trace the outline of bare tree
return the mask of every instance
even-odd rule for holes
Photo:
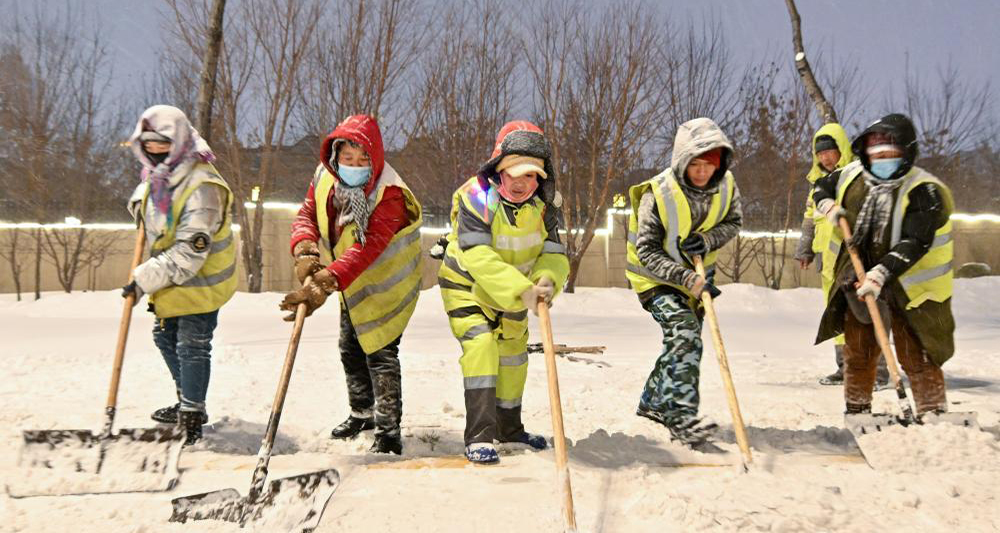
[[[496,133],[510,116],[515,94],[515,74],[520,57],[511,51],[516,48],[516,37],[511,31],[509,4],[501,0],[480,0],[472,4],[450,3],[439,16],[442,26],[452,28],[450,38],[433,41],[417,66],[413,91],[413,118],[404,130],[408,139],[399,155],[399,162],[412,188],[422,198],[431,218],[448,216],[452,192],[466,179],[470,177],[490,154]]]
[[[760,239],[748,238],[738,234],[728,245],[728,256],[723,260],[717,262],[716,266],[720,274],[724,276],[734,283],[740,283],[743,276],[751,265],[754,258],[760,251],[762,241]]]
[[[567,230],[566,247],[571,269],[566,291],[573,291],[580,264],[611,201],[613,189],[633,169],[642,167],[644,149],[661,122],[665,90],[658,80],[656,69],[657,50],[662,46],[662,26],[656,13],[637,2],[625,2],[606,7],[601,13],[579,16],[571,6],[548,4],[535,18],[528,41],[532,45],[523,47],[535,86],[537,112],[553,147]]]
[[[223,23],[226,0],[213,0],[211,15],[211,21],[206,39],[207,45],[201,72],[197,109],[197,128],[200,134],[206,142],[211,143],[212,137],[211,125],[212,121],[212,111],[215,95],[218,64],[221,51],[223,35]]]
[[[26,257],[22,254],[24,244],[19,244],[21,233],[20,229],[12,228],[6,231],[0,232],[3,239],[0,243],[0,257],[8,262],[17,297],[17,301],[21,301],[21,294],[22,290],[21,275],[24,270]]]
[[[220,127],[215,133],[222,136],[216,144],[220,166],[236,197],[234,204],[236,217],[240,225],[241,250],[250,292],[258,292],[262,289],[264,263],[261,242],[263,226],[263,206],[279,168],[277,161],[292,126],[292,118],[300,102],[301,93],[298,89],[305,74],[307,54],[316,44],[316,29],[325,5],[323,0],[254,0],[239,4],[239,9],[229,12],[231,16],[221,54],[218,90]],[[192,58],[201,57],[205,45],[199,37],[205,33],[199,30],[206,6],[195,0],[171,0],[171,8],[178,23],[174,36],[183,52],[177,66],[189,65]],[[252,201],[252,212],[243,204]]]
[[[324,135],[330,128],[351,114],[365,113],[381,119],[384,111],[401,107],[399,98],[403,93],[403,77],[422,51],[423,39],[428,26],[422,23],[421,4],[416,0],[346,0],[337,2],[337,9],[323,10],[321,22],[324,28],[322,42],[309,51],[306,68],[311,75],[303,77],[300,86],[302,102],[296,114],[303,130],[309,134]],[[457,38],[452,32],[447,40]],[[459,32],[463,29],[446,26]]]
[[[814,75],[807,59],[803,44],[801,29],[801,19],[796,7],[794,0],[785,0],[791,21],[793,46],[795,53],[795,64],[807,92],[812,99],[814,104],[825,122],[838,122],[836,111],[826,98]]]
[[[50,262],[55,268],[60,285],[66,293],[71,293],[78,274],[87,270],[93,264],[103,262],[106,252],[116,240],[116,236],[113,232],[91,231],[81,227],[74,229],[53,229],[43,231],[44,241],[43,253],[46,261]]]
[[[993,118],[992,107],[993,95],[989,82],[979,84],[968,81],[954,64],[950,63],[938,69],[934,82],[926,82],[926,77],[912,69],[907,61],[901,101],[890,104],[895,109],[902,109],[914,122],[920,136],[920,149],[923,157],[943,159],[944,166],[949,166],[950,160],[962,151],[974,148],[977,142],[989,137]]]
[[[0,129],[4,130],[10,157],[6,158],[0,175],[14,193],[13,212],[44,222],[52,220],[53,215],[85,217],[103,214],[120,194],[124,166],[117,144],[121,115],[111,110],[108,85],[112,70],[99,26],[90,25],[87,31],[80,31],[81,15],[70,8],[49,10],[37,6],[25,18],[16,13],[6,25],[2,40],[2,61],[5,75],[0,83]],[[35,297],[40,298],[41,273],[45,236],[40,229],[34,232],[35,261],[34,265]]]

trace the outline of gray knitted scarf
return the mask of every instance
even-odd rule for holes
[[[903,179],[896,179],[889,181],[881,180],[866,173],[864,175],[865,181],[869,188],[863,204],[859,212],[850,244],[859,248],[862,244],[881,242],[884,238],[885,230],[889,224],[893,202],[893,195],[902,183]]]
[[[364,187],[347,187],[342,185],[335,188],[335,196],[340,206],[340,212],[338,218],[338,226],[343,227],[353,222],[355,223],[354,234],[355,239],[363,248],[366,243],[366,234],[371,212],[367,197],[364,191]]]

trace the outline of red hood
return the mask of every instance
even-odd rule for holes
[[[507,123],[501,128],[496,137],[494,149],[489,159],[495,158],[502,153],[502,144],[507,135],[516,131],[528,131],[543,134],[542,130],[537,126],[529,121],[521,120],[515,120]]]
[[[328,161],[333,153],[333,144],[336,139],[344,139],[353,141],[362,147],[370,157],[372,170],[372,178],[365,187],[366,194],[370,193],[375,187],[384,167],[384,152],[381,133],[378,125],[375,119],[367,115],[360,114],[348,117],[335,128],[324,140],[321,147],[321,163],[340,181],[339,177]]]

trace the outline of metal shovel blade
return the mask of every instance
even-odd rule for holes
[[[977,413],[972,412],[948,412],[944,413],[926,413],[921,416],[918,422],[907,421],[896,415],[888,414],[845,414],[845,424],[847,428],[856,438],[874,433],[880,432],[889,427],[898,426],[907,426],[914,423],[925,424],[949,424],[972,428],[977,430],[981,429],[978,423]]]
[[[173,511],[170,521],[183,523],[192,520],[219,520],[236,523],[243,527],[250,525],[262,531],[310,532],[317,527],[325,507],[340,483],[339,473],[334,469],[321,471],[278,479],[270,482],[267,489],[257,496],[241,497],[238,491],[231,488],[174,499],[172,503]]]
[[[29,430],[23,432],[23,442],[19,458],[19,476],[7,485],[8,493],[13,497],[169,490],[175,485],[178,477],[178,463],[184,437],[183,430],[174,426],[168,427],[124,429],[113,435],[96,434],[89,430]]]

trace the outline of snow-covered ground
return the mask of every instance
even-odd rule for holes
[[[952,410],[977,410],[984,433],[950,427],[924,427],[882,436],[873,446],[886,453],[878,471],[866,466],[842,423],[841,388],[818,386],[817,378],[833,370],[832,345],[811,346],[822,305],[818,289],[773,291],[746,285],[725,285],[717,308],[756,462],[748,475],[740,472],[727,406],[709,336],[702,368],[702,410],[727,428],[726,454],[701,455],[669,444],[664,429],[634,415],[638,394],[660,348],[660,331],[629,290],[587,289],[559,298],[552,310],[556,343],[607,346],[604,355],[583,355],[608,365],[558,360],[575,502],[580,532],[693,531],[1000,531],[1000,446],[997,441],[1000,404],[1000,277],[958,281],[956,290],[957,354],[945,367]],[[562,531],[553,451],[534,453],[519,447],[506,447],[500,467],[475,467],[443,463],[440,468],[398,468],[416,458],[460,454],[464,413],[458,345],[450,333],[437,288],[425,291],[402,343],[405,463],[366,453],[371,434],[348,443],[330,441],[327,433],[348,414],[343,374],[337,350],[338,309],[330,304],[307,320],[270,473],[273,478],[336,467],[344,480],[328,506],[317,532]],[[281,294],[240,294],[223,310],[216,336],[209,403],[212,426],[205,442],[182,452],[180,485],[168,492],[15,499],[0,495],[0,531],[149,532],[239,531],[231,523],[167,524],[173,497],[229,487],[246,492],[291,329],[276,308]],[[49,295],[37,302],[17,302],[9,295],[0,296],[0,476],[4,483],[18,483],[16,465],[21,429],[100,428],[121,299],[113,292]],[[174,401],[172,384],[151,339],[152,316],[140,311],[134,318],[119,399],[118,427],[149,427],[149,412]],[[551,434],[544,361],[533,355],[524,402],[524,419],[529,430]],[[890,390],[877,393],[876,410],[892,411],[896,406]]]

